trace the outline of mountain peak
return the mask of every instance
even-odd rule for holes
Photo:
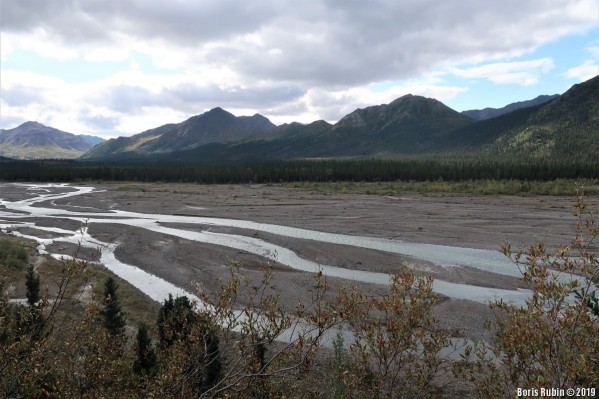
[[[215,107],[204,114],[225,114],[232,115],[227,111],[220,107]]]
[[[83,137],[53,128],[34,121],[28,121],[15,128],[7,130],[2,130],[2,134],[0,137],[0,155],[7,156],[13,158],[27,159],[38,158],[75,158],[87,151],[94,145]]]
[[[222,144],[229,143],[244,139],[255,134],[271,131],[276,127],[266,118],[259,114],[252,116],[236,116],[220,107],[216,107],[204,113],[193,116],[185,121],[175,124],[170,124],[119,140],[111,140],[99,145],[83,157],[89,159],[110,156],[132,156],[154,154],[165,154],[177,151],[190,150],[199,146],[217,143]]]
[[[213,120],[232,120],[238,118],[231,113],[220,107],[216,107],[202,114],[198,115],[192,117],[186,121],[182,122],[184,124],[189,121],[194,121],[194,122],[202,120],[202,121]]]
[[[47,128],[46,126],[36,121],[27,121],[17,127],[20,128]]]

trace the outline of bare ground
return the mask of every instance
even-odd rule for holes
[[[542,239],[552,246],[568,243],[573,235],[574,219],[570,212],[573,198],[565,197],[476,196],[407,194],[398,197],[314,192],[310,190],[261,185],[233,185],[205,186],[185,184],[115,184],[93,185],[104,192],[72,197],[40,204],[85,213],[116,209],[136,212],[215,217],[249,220],[337,233],[400,239],[406,241],[498,250],[502,243],[508,241],[518,248]],[[230,261],[240,261],[242,273],[247,276],[250,287],[259,285],[265,260],[257,256],[239,251],[167,236],[142,229],[115,224],[92,224],[89,233],[105,242],[121,242],[115,254],[123,262],[132,264],[185,288],[192,289],[197,285],[212,295],[220,282],[228,279]],[[211,227],[214,231],[255,236],[293,250],[299,255],[318,262],[342,267],[391,273],[410,266],[420,274],[427,274],[449,281],[493,287],[514,288],[521,285],[516,279],[467,268],[445,268],[406,257],[369,250],[288,238],[251,230]],[[487,306],[469,301],[443,299],[434,309],[443,326],[469,338],[478,339],[483,337],[482,323],[490,314]],[[274,263],[275,277],[271,285],[280,290],[286,307],[293,308],[298,302],[309,303],[314,291],[312,276]],[[360,284],[360,288],[372,295],[385,294],[385,287],[369,284]],[[330,297],[334,296],[347,281],[330,278]],[[7,199],[23,198],[24,194],[13,191]],[[45,219],[43,224],[61,227],[55,220]],[[201,227],[179,225],[178,227],[196,231]],[[64,221],[64,228],[73,228],[73,221]],[[590,198],[591,207],[597,208],[597,198]]]

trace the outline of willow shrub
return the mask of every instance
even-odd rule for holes
[[[489,325],[494,341],[476,347],[464,357],[464,361],[456,364],[459,374],[467,378],[481,398],[496,397],[513,398],[519,389],[541,392],[542,388],[569,389],[599,387],[599,320],[592,307],[599,282],[599,260],[596,254],[598,230],[592,212],[588,211],[583,196],[578,195],[573,207],[576,218],[575,236],[571,243],[556,250],[549,250],[544,243],[531,244],[526,251],[515,251],[507,244],[503,246],[503,252],[522,269],[522,280],[532,289],[532,294],[523,307],[501,301],[490,303],[495,316]]]

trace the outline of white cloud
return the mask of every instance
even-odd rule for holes
[[[524,86],[534,85],[538,82],[541,75],[545,74],[554,68],[554,61],[550,58],[544,58],[535,60],[515,62],[508,62],[494,63],[468,68],[451,68],[450,72],[458,76],[473,79],[486,79],[497,84],[516,84]]]
[[[22,34],[16,34],[8,32],[2,32],[1,42],[2,44],[2,58],[3,60],[11,54],[19,50],[23,50],[30,51],[44,58],[61,61],[75,59],[78,55],[78,51],[57,41],[55,36],[42,29],[35,29],[34,31]]]
[[[533,85],[554,67],[551,57],[528,61],[508,62],[564,35],[583,32],[596,26],[596,0],[505,0],[501,2],[420,0],[366,0],[358,2],[316,0],[307,2],[254,0],[249,2],[236,0],[179,0],[170,2],[78,0],[44,1],[20,0],[3,3],[2,61],[19,50],[30,51],[48,59],[90,62],[94,68],[101,68],[103,63],[121,62],[130,68],[100,80],[70,84],[66,68],[62,79],[2,70],[3,119],[24,117],[54,123],[63,130],[86,133],[116,131],[131,134],[168,122],[175,122],[219,105],[235,113],[264,113],[278,123],[296,120],[304,122],[323,118],[333,122],[358,107],[389,102],[407,93],[447,100],[467,89],[442,81],[446,76],[431,72],[441,70],[472,79],[483,79],[502,84]],[[149,71],[146,59],[151,61],[153,69]],[[574,67],[569,73],[578,75]]]
[[[599,75],[599,63],[590,60],[586,60],[583,64],[569,69],[563,74],[568,78],[576,79],[581,82],[592,78]]]
[[[245,79],[275,79],[335,88],[366,84],[389,79],[405,79],[450,63],[477,62],[521,55],[542,44],[569,33],[582,32],[596,25],[596,0],[555,0],[484,2],[469,0],[446,2],[435,0],[406,1],[386,0],[351,2],[317,0],[297,3],[289,0],[244,2],[232,0],[211,1],[141,2],[137,0],[122,0],[117,3],[94,0],[69,0],[40,4],[33,0],[22,0],[4,5],[6,31],[23,32],[40,38],[34,51],[60,54],[58,47],[46,51],[45,46],[65,47],[68,56],[75,48],[91,60],[120,59],[133,50],[148,54],[160,68],[192,68],[196,65],[229,66]]]

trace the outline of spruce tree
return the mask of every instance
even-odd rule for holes
[[[40,299],[40,281],[39,276],[35,273],[33,265],[29,265],[26,276],[26,295],[28,304],[30,308],[34,308],[38,303]]]
[[[197,317],[193,309],[193,305],[187,296],[178,297],[174,299],[170,293],[169,296],[164,302],[159,312],[157,320],[157,324],[161,346],[165,348],[171,346],[174,342],[186,339],[189,335],[193,326],[197,322]]]
[[[202,391],[206,391],[216,385],[221,378],[222,368],[219,344],[219,339],[214,330],[214,328],[208,320],[203,320],[204,324],[204,345],[206,349],[205,356],[205,360],[206,364],[202,384]]]
[[[40,301],[40,277],[35,273],[33,265],[29,265],[26,276],[26,294],[28,305],[28,311],[23,312],[24,317],[22,321],[23,327],[22,325],[23,331],[31,335],[32,340],[37,340],[41,339],[44,327],[44,321]]]
[[[204,392],[217,384],[221,377],[222,369],[219,344],[219,339],[212,321],[209,315],[195,313],[193,303],[185,296],[174,298],[169,294],[158,314],[157,323],[161,348],[166,349],[177,342],[185,343],[191,355],[191,361],[186,367],[186,373],[195,376],[192,384],[198,393]],[[200,338],[201,345],[197,346],[197,339],[188,340],[192,334]]]
[[[116,293],[118,286],[112,277],[108,277],[105,283],[103,300],[104,308],[99,312],[102,317],[102,323],[110,335],[118,335],[123,333],[126,322]]]
[[[136,340],[136,359],[133,366],[134,372],[138,374],[153,374],[156,369],[156,356],[154,350],[151,345],[151,338],[149,337],[147,327],[142,324],[138,329]]]

